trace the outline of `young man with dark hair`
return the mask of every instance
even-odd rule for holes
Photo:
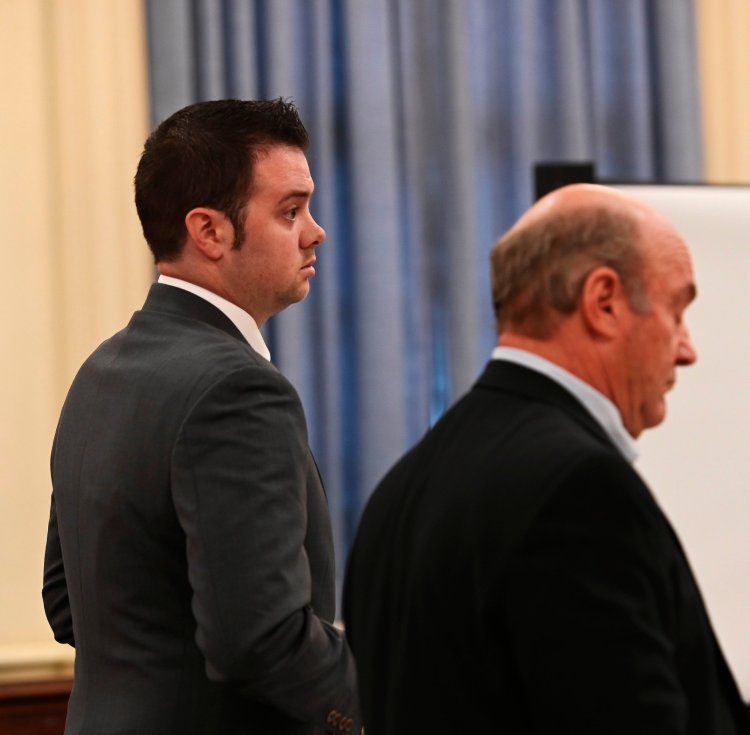
[[[46,552],[43,599],[56,640],[76,647],[75,682],[69,705],[66,734],[280,734],[353,731],[359,728],[354,663],[342,634],[332,625],[335,609],[333,542],[324,490],[308,445],[304,412],[294,388],[273,366],[259,329],[269,317],[306,297],[324,232],[309,211],[313,185],[305,155],[307,134],[294,107],[285,101],[221,101],[194,104],[167,118],[147,140],[135,179],[137,209],[160,274],[143,307],[123,330],[102,344],[85,362],[74,381],[62,410],[51,457],[53,496]]]

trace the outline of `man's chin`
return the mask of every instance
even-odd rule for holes
[[[644,429],[651,429],[663,423],[667,415],[667,411],[666,402],[662,399],[658,407],[657,407],[645,417],[644,425]]]
[[[309,281],[305,280],[303,284],[297,289],[293,292],[289,294],[287,301],[287,306],[303,301],[309,293],[310,289]]]

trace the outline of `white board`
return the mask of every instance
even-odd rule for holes
[[[668,417],[662,425],[644,433],[639,440],[640,456],[637,465],[677,531],[693,567],[723,650],[746,700],[750,700],[750,186],[616,186],[652,204],[677,226],[691,250],[699,297],[686,313],[686,322],[698,354],[696,365],[678,369],[676,386],[667,396]]]

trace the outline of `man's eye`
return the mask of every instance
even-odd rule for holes
[[[287,211],[284,216],[288,219],[292,221],[294,221],[296,218],[298,211],[298,207],[293,207],[293,208]]]

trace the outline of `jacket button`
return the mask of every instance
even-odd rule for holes
[[[329,713],[328,723],[337,728],[340,730],[342,729],[342,724],[345,719],[342,713],[332,709]]]

